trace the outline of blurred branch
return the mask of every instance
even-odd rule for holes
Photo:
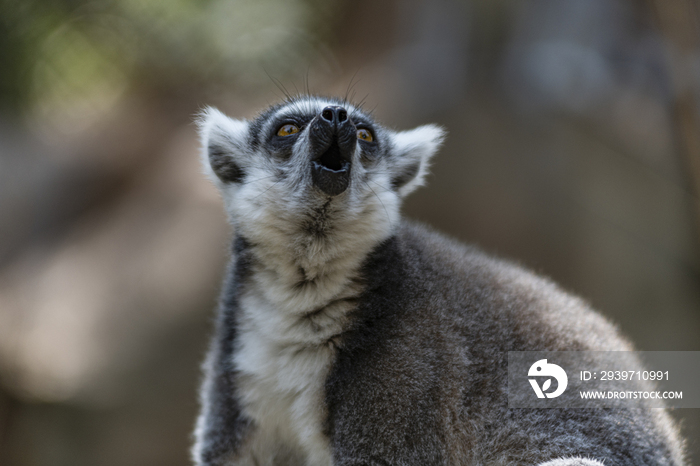
[[[673,113],[678,148],[688,169],[693,189],[696,196],[696,227],[700,232],[700,114],[697,104],[700,100],[700,85],[697,74],[692,68],[693,59],[700,60],[700,6],[692,0],[649,0],[653,12],[660,31],[671,46],[669,61],[673,90]]]

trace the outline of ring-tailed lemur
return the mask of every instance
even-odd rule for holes
[[[368,114],[344,100],[298,95],[270,108],[251,121],[234,120],[209,107],[199,120],[205,169],[221,191],[236,236],[217,315],[216,331],[207,357],[193,457],[197,465],[540,465],[545,466],[683,465],[682,441],[666,412],[659,410],[559,409],[507,409],[506,351],[545,350],[628,350],[629,346],[606,320],[550,282],[512,264],[492,258],[399,217],[400,200],[423,183],[428,164],[444,138],[443,130],[432,124],[397,133],[380,126]]]

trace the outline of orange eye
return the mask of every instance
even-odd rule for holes
[[[277,133],[278,136],[288,136],[299,132],[300,128],[297,126],[293,124],[286,124],[281,127],[280,128]]]
[[[369,130],[365,129],[358,129],[357,132],[357,138],[368,142],[372,142],[373,138],[372,134]]]

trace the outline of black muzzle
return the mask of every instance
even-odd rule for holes
[[[328,106],[312,121],[309,131],[309,137],[311,148],[311,171],[313,184],[324,193],[330,196],[335,196],[344,192],[349,187],[353,153],[357,144],[356,127],[348,117],[347,112],[343,107],[335,106]]]

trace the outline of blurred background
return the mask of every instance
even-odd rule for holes
[[[552,278],[594,304],[643,350],[700,350],[700,3],[696,0],[431,0],[269,0],[0,0],[0,466],[186,465],[196,407],[196,388],[230,236],[217,192],[200,174],[193,116],[203,105],[215,105],[234,117],[249,117],[284,95],[308,88],[314,93],[351,95],[385,123],[398,129],[435,121],[449,130],[447,143],[435,162],[429,185],[408,199],[404,213],[495,254],[510,258]],[[695,464],[700,464],[700,410],[676,410]]]

